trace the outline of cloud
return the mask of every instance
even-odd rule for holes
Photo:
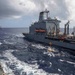
[[[42,10],[45,10],[47,8],[49,11],[50,9],[50,14],[53,16],[57,16],[59,18],[63,20],[68,20],[69,19],[74,20],[75,16],[74,14],[75,12],[75,3],[74,5],[75,1],[75,0],[0,0],[0,18],[11,18],[9,17],[14,18],[18,18],[24,15],[26,15],[31,14],[29,15],[37,13]]]
[[[18,10],[15,10],[17,9],[13,7],[15,6],[12,6],[11,2],[8,0],[0,0],[0,18],[11,17],[16,16],[14,15],[18,16],[20,15],[18,14],[22,13]]]
[[[60,18],[65,19],[67,19],[69,15],[68,6],[67,8],[65,0],[0,0],[0,18],[7,17],[20,16],[25,14],[38,12],[42,10],[45,10],[45,8],[48,8],[52,14],[52,15],[57,16]]]
[[[74,20],[75,18],[75,0],[66,0],[67,7],[70,14],[69,19]]]
[[[0,19],[5,18],[17,18],[22,16],[23,15],[27,14],[32,10],[35,8],[35,4],[34,3],[30,1],[24,0],[25,4],[24,2],[23,4],[23,0],[0,0]],[[26,1],[27,2],[25,2],[25,1]],[[31,6],[32,6],[32,7],[31,8]]]

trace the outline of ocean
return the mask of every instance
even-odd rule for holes
[[[26,28],[4,28],[0,29],[0,63],[3,69],[6,74],[7,75],[75,75],[75,56],[72,54],[68,52],[67,51],[67,50],[61,48],[55,47],[53,47],[46,45],[38,43],[33,42],[35,41],[31,42],[27,41],[22,34],[24,32],[28,32],[28,29]]]

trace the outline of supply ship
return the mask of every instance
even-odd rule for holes
[[[53,20],[50,16],[49,18],[49,11],[47,10],[40,12],[39,17],[39,21],[32,24],[31,25],[29,28],[29,33],[24,33],[22,34],[26,37],[24,38],[28,40],[33,40],[33,41],[47,44],[54,46],[58,46],[61,47],[74,51],[75,49],[75,34],[74,30],[72,34],[69,33],[69,25],[70,21],[67,22],[64,26],[64,32],[61,32],[60,29],[60,25],[61,21],[56,18],[53,18]]]

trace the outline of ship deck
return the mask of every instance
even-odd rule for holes
[[[62,41],[68,43],[75,44],[75,39],[62,39],[55,37],[49,37],[47,36],[44,38],[49,39],[57,41]]]

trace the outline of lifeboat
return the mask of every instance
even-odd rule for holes
[[[35,32],[45,33],[47,31],[43,29],[37,29],[39,30],[35,30]]]

